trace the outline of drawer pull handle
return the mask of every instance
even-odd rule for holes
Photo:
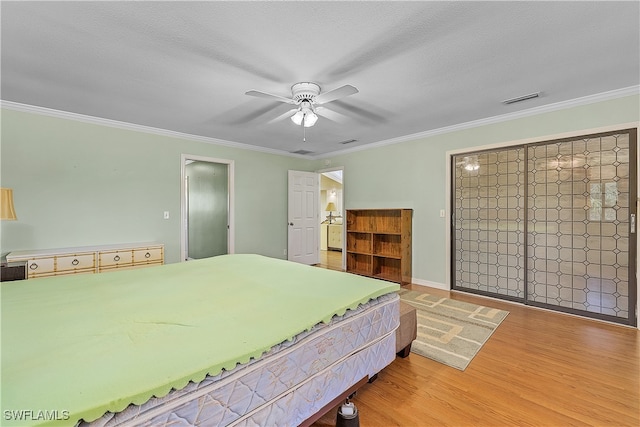
[[[32,270],[36,270],[38,267],[39,266],[35,263],[33,263],[29,265],[29,268]]]
[[[79,260],[78,259],[74,259],[71,264],[75,266],[79,264]]]
[[[116,262],[120,260],[120,256],[118,255],[117,254],[114,258],[113,257],[114,261],[116,261]]]
[[[145,258],[150,258],[151,255],[148,251],[145,255]]]

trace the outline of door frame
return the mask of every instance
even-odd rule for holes
[[[192,161],[226,164],[228,168],[228,214],[227,243],[228,253],[231,254],[235,253],[235,235],[234,206],[235,202],[234,185],[234,161],[232,160],[193,155],[181,153],[180,184],[180,204],[181,208],[180,223],[180,249],[181,247],[180,258],[181,262],[186,261],[187,247],[186,249],[187,227],[186,184],[186,161]]]
[[[315,171],[319,174],[326,173],[324,172],[341,171],[342,173],[342,205],[343,211],[342,236],[342,265],[341,267],[343,271],[346,271],[346,212],[345,181],[344,166],[337,166],[335,167],[330,167],[322,169]],[[322,212],[321,206],[319,207]]]

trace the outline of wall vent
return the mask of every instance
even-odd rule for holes
[[[358,141],[355,139],[350,139],[348,140],[347,140],[339,142],[339,144],[348,144]]]
[[[308,150],[301,149],[299,150],[290,152],[294,154],[305,155],[311,154],[314,152]]]
[[[529,94],[513,98],[502,101],[502,103],[506,105],[523,101],[539,97],[540,96],[540,92],[537,92]]]

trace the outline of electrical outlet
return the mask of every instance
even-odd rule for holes
[[[170,218],[170,214],[169,211],[164,211],[164,218],[165,220]]]
[[[443,218],[445,217],[445,210],[440,210],[440,217]]]

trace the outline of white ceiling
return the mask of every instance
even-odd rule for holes
[[[3,100],[290,152],[307,149],[315,156],[363,145],[638,85],[640,78],[640,2],[628,2],[306,2],[1,2],[1,96]],[[306,134],[306,143],[302,143],[302,130],[287,119],[271,124],[266,123],[289,109],[290,105],[244,95],[252,89],[289,97],[292,83],[312,80],[328,91],[349,83],[359,89],[359,93],[325,105],[350,117],[345,123],[336,123],[322,117]],[[540,91],[540,98],[503,106],[501,100]],[[349,146],[339,142],[355,139]]]

